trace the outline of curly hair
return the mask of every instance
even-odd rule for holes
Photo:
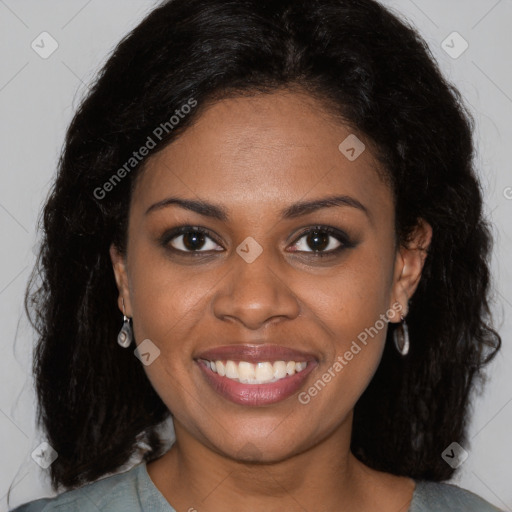
[[[387,177],[395,201],[397,241],[405,245],[420,218],[433,227],[433,236],[420,284],[410,304],[408,319],[412,347],[405,359],[390,349],[391,325],[380,367],[355,408],[351,452],[369,467],[395,474],[436,481],[449,479],[454,471],[439,455],[452,441],[465,442],[471,392],[478,376],[483,382],[483,367],[499,350],[502,340],[491,326],[489,256],[492,235],[482,212],[482,193],[473,163],[472,121],[457,90],[444,79],[425,42],[412,27],[374,0],[170,0],[157,7],[115,48],[69,125],[56,178],[41,217],[43,235],[39,256],[26,292],[25,307],[38,336],[33,362],[38,402],[38,421],[59,456],[50,467],[52,488],[74,488],[118,470],[131,457],[142,434],[149,446],[144,456],[147,462],[162,455],[164,444],[157,430],[170,413],[151,385],[139,361],[115,342],[122,321],[117,305],[118,293],[108,249],[112,243],[125,252],[130,198],[135,181],[148,158],[166,146],[197,119],[208,104],[228,96],[270,93],[278,89],[299,87],[325,104],[327,111],[347,125],[358,128],[371,141]],[[103,195],[96,193],[159,126],[193,97],[198,106],[164,134],[155,149]]]

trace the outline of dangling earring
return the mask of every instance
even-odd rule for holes
[[[403,315],[401,315],[401,322],[395,329],[393,333],[393,338],[395,346],[398,352],[403,356],[407,355],[409,351],[410,345],[409,334],[407,324]]]
[[[130,346],[133,340],[133,333],[132,328],[130,324],[130,319],[125,315],[124,300],[122,297],[123,311],[123,325],[118,335],[117,340],[118,343],[121,347],[126,348]]]

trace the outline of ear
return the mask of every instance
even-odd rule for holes
[[[119,310],[123,313],[123,300],[124,302],[124,314],[129,317],[132,317],[132,311],[129,288],[128,281],[128,277],[126,265],[126,259],[124,255],[120,253],[117,247],[112,243],[109,250],[110,256],[112,263],[117,287],[119,291],[118,304]]]
[[[432,238],[432,227],[424,219],[419,219],[418,223],[406,245],[399,248],[396,255],[392,292],[392,305],[399,303],[401,307],[400,311],[404,317],[407,315],[408,306],[408,302],[414,293],[419,283],[425,261]],[[400,322],[400,315],[395,315],[395,319],[389,321]]]

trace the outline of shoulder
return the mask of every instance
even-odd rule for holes
[[[142,466],[138,465],[123,473],[110,476],[76,489],[65,492],[55,497],[40,499],[27,503],[13,510],[12,512],[96,512],[103,510],[129,512],[138,512],[142,510],[139,500],[138,487],[138,477]]]
[[[501,512],[499,509],[472,492],[466,490],[451,484],[433,482],[421,480],[416,482],[416,486],[410,512],[442,512],[446,511],[455,512]]]

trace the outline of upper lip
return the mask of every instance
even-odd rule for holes
[[[290,361],[303,362],[316,361],[317,359],[313,354],[278,345],[270,344],[255,345],[251,344],[239,344],[237,345],[228,345],[211,348],[203,351],[196,356],[196,359],[203,359],[213,361],[221,360],[246,361],[254,364],[260,362]]]

